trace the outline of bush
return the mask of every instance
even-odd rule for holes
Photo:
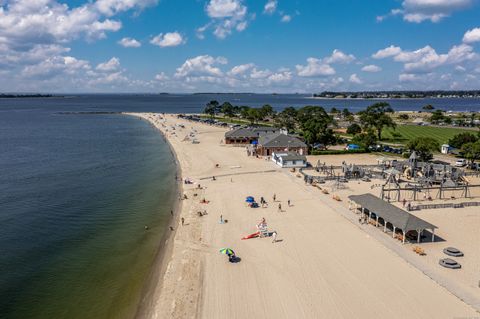
[[[477,136],[467,132],[463,133],[460,133],[451,138],[448,142],[449,145],[455,148],[461,148],[464,144],[477,142],[476,141],[478,140]]]
[[[362,130],[360,126],[358,124],[354,123],[347,128],[346,133],[348,134],[355,135],[362,132]]]

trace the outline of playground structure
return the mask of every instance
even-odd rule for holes
[[[343,162],[341,166],[327,165],[318,161],[316,166],[300,170],[304,177],[305,182],[309,184],[325,183],[331,181],[332,188],[342,189],[341,184],[353,180],[368,182],[372,179],[378,179],[384,182],[372,184],[371,189],[380,188],[379,198],[393,202],[444,199],[471,198],[471,188],[480,187],[480,185],[472,184],[468,176],[475,174],[443,162],[423,162],[418,159],[417,155],[414,151],[408,160],[404,161],[379,159],[378,164],[366,165],[347,164]]]

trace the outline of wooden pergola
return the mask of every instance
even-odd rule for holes
[[[376,225],[378,228],[380,217],[384,222],[384,232],[387,232],[387,223],[391,224],[393,228],[393,237],[395,237],[396,231],[399,228],[402,232],[402,242],[405,243],[405,235],[410,231],[417,231],[417,242],[420,242],[422,232],[427,229],[432,231],[432,243],[434,240],[436,226],[401,209],[371,194],[367,193],[367,194],[349,196],[350,201],[350,205],[353,203],[355,211],[359,211],[363,214],[368,214],[370,220],[372,219],[372,215],[375,215]]]

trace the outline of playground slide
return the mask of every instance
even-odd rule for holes
[[[241,240],[245,240],[254,238],[259,237],[260,233],[261,232],[257,232],[252,234],[251,234],[242,238]]]

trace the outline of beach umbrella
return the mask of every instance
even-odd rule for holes
[[[249,195],[246,199],[246,202],[253,203],[255,201],[254,197],[250,196]]]
[[[234,253],[234,251],[232,249],[228,248],[222,248],[221,250],[220,248],[220,253],[228,255],[233,255]]]

